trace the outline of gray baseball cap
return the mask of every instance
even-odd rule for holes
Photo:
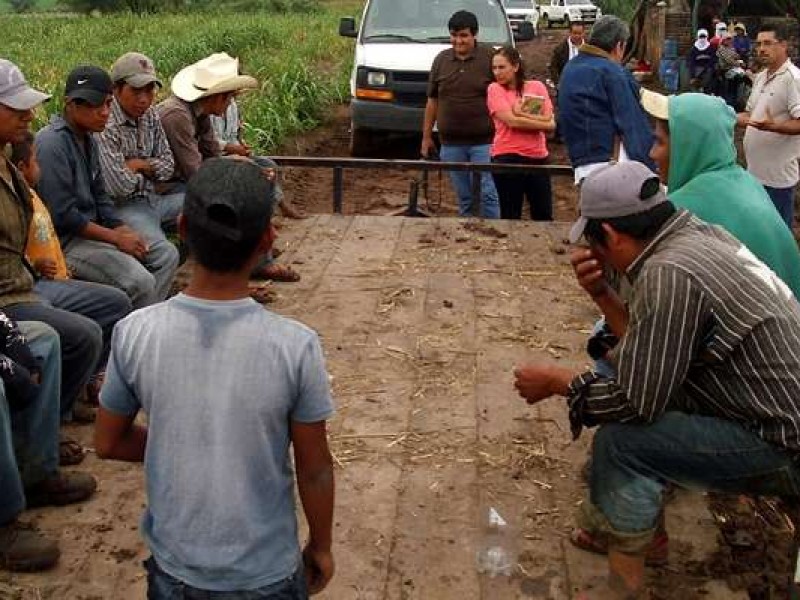
[[[51,96],[30,87],[18,66],[6,59],[0,59],[0,103],[16,110],[30,110],[50,99]]]
[[[162,82],[158,79],[153,61],[148,57],[140,53],[133,52],[129,52],[118,58],[112,66],[111,71],[111,78],[114,83],[123,81],[135,88],[142,88],[154,82],[160,87],[163,87]]]
[[[612,163],[596,171],[583,180],[581,185],[580,216],[571,229],[569,239],[572,244],[577,243],[582,236],[589,219],[605,219],[629,216],[647,211],[659,204],[667,201],[667,197],[657,175],[642,163],[631,161]]]

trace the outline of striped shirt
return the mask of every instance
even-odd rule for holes
[[[625,273],[632,286],[627,331],[610,357],[617,367],[617,379],[603,379],[591,371],[572,380],[568,399],[573,432],[577,437],[582,427],[607,422],[656,422],[668,409],[733,420],[773,444],[800,452],[800,306],[784,283],[740,243],[720,228],[706,224],[682,209],[670,219]]]
[[[172,176],[175,166],[172,152],[158,115],[153,107],[149,108],[141,118],[133,119],[125,113],[116,98],[114,98],[109,119],[104,131],[96,136],[100,150],[100,163],[104,180],[108,194],[116,201],[145,197],[154,192],[155,181],[168,181]],[[141,173],[135,173],[126,166],[125,161],[134,158],[146,159],[154,167],[155,180],[146,177]]]

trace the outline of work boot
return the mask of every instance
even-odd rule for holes
[[[61,472],[30,487],[25,490],[26,504],[27,508],[47,506],[62,506],[82,501],[92,496],[97,486],[95,478],[87,473],[75,472],[65,473]]]
[[[57,543],[42,536],[32,525],[14,520],[0,527],[0,568],[12,571],[34,572],[51,568],[55,565],[59,557],[60,553]]]

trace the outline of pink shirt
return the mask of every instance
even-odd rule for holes
[[[501,112],[511,112],[514,104],[520,99],[515,89],[508,89],[495,82],[488,87],[487,96],[487,102],[488,110],[494,122],[495,134],[491,150],[491,156],[506,154],[517,154],[531,158],[546,158],[548,154],[545,133],[541,131],[529,130],[509,127],[495,115]],[[538,81],[525,81],[523,90],[524,94],[544,97],[544,115],[551,115],[554,109],[547,90],[544,84]]]

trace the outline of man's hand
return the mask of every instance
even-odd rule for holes
[[[251,155],[251,149],[247,144],[241,143],[237,144],[229,143],[224,146],[224,153],[231,155],[236,155],[248,157]]]
[[[149,248],[143,238],[136,232],[128,226],[121,226],[113,230],[116,234],[115,245],[119,250],[140,260],[147,255]]]
[[[747,126],[755,128],[759,130],[773,132],[777,131],[778,125],[774,120],[771,113],[767,107],[765,110],[764,118],[758,120],[750,118],[747,122]]]
[[[33,266],[36,272],[40,274],[43,278],[50,279],[54,279],[57,275],[58,270],[56,262],[54,260],[46,258],[41,258],[34,261]]]
[[[154,166],[147,160],[139,158],[133,158],[125,161],[126,167],[135,173],[140,173],[149,178],[153,177],[155,174]]]
[[[611,289],[605,277],[602,263],[591,249],[583,247],[579,247],[572,250],[570,260],[578,282],[585,291],[594,299],[602,296],[608,294]]]
[[[423,136],[420,149],[420,155],[424,158],[428,158],[432,156],[435,152],[435,144],[432,137],[427,136]]]
[[[309,594],[314,595],[322,591],[326,586],[332,577],[335,569],[334,560],[330,550],[325,551],[317,549],[310,543],[303,549],[303,560],[305,569],[305,573]]]
[[[515,387],[520,395],[525,398],[528,404],[534,404],[556,394],[566,395],[568,387],[574,375],[571,371],[553,365],[534,363],[515,368],[514,372],[515,380]]]

